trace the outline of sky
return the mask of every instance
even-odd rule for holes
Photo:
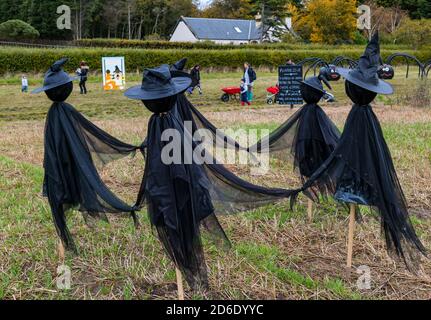
[[[210,4],[212,0],[200,0],[200,8],[204,8],[209,4]]]

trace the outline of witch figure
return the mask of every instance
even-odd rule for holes
[[[323,110],[318,104],[326,93],[322,84],[322,80],[330,90],[331,88],[328,80],[322,72],[318,77],[310,77],[301,82],[300,86],[301,94],[306,104],[302,107],[277,129],[269,135],[269,151],[271,155],[283,161],[293,161],[294,168],[298,170],[300,176],[303,184],[324,162],[334,150],[338,143],[340,132]],[[262,152],[262,144],[259,140],[257,144],[249,148],[250,152]]]
[[[377,32],[370,42],[355,69],[339,69],[338,71],[346,80],[345,85],[346,93],[354,104],[346,122],[344,131],[335,150],[304,186],[303,190],[326,190],[327,194],[334,195],[336,200],[353,205],[366,205],[375,208],[379,214],[389,253],[393,253],[403,259],[409,268],[414,269],[418,260],[418,253],[426,254],[426,250],[417,236],[409,218],[406,201],[393,164],[390,152],[384,138],[380,124],[370,104],[378,94],[393,94],[393,89],[391,85],[379,79],[377,73],[379,65],[380,53],[379,38]]]
[[[140,148],[123,143],[105,132],[86,119],[72,106],[65,101],[73,91],[73,81],[77,78],[72,78],[62,69],[68,59],[61,59],[53,64],[45,75],[44,86],[33,91],[33,93],[45,92],[49,99],[53,101],[47,116],[45,128],[44,176],[43,193],[48,198],[57,232],[65,248],[77,254],[77,250],[66,223],[66,212],[70,209],[76,209],[89,216],[96,218],[106,219],[106,213],[131,213],[137,223],[134,208],[126,204],[108,189],[99,175],[97,169],[111,161],[127,156],[136,152]]]
[[[195,160],[196,150],[202,151],[193,139],[192,134],[184,125],[184,120],[178,111],[178,99],[190,86],[192,80],[186,76],[172,77],[168,64],[155,68],[145,70],[142,85],[127,90],[125,94],[128,98],[139,100],[154,114],[149,121],[145,155],[146,160],[144,176],[136,206],[140,208],[146,205],[152,224],[157,231],[158,236],[169,256],[185,277],[191,288],[196,290],[208,288],[208,282],[200,231],[201,225],[216,243],[228,248],[230,244],[215,214],[244,211],[287,198],[294,193],[280,189],[269,189],[253,185],[242,180],[214,160],[210,154],[206,154],[204,162]]]

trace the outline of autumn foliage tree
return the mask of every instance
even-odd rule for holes
[[[291,13],[294,19],[294,24],[298,33],[306,40],[317,43],[326,43],[330,44],[343,43],[351,43],[354,38],[357,26],[356,17],[356,0],[310,0],[305,2],[303,9],[291,7]]]
[[[208,18],[234,18],[249,19],[253,18],[251,0],[214,0],[206,9],[202,11],[201,16]]]
[[[409,19],[405,19],[399,29],[395,33],[396,43],[410,44],[414,49],[419,49],[426,45],[431,45],[431,20],[429,19],[413,20]]]

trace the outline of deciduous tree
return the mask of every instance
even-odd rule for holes
[[[356,0],[312,0],[307,1],[303,9],[294,13],[298,15],[295,19],[295,28],[303,38],[312,42],[333,44],[338,43],[351,43],[354,37],[356,29]]]

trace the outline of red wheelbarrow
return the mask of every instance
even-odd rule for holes
[[[239,100],[239,96],[241,92],[241,91],[240,87],[225,87],[227,88],[222,88],[222,91],[225,93],[221,96],[221,100],[226,103],[232,98],[236,99],[234,100]]]
[[[271,105],[276,103],[278,100],[279,91],[279,86],[278,85],[271,87],[267,88],[267,104]]]

